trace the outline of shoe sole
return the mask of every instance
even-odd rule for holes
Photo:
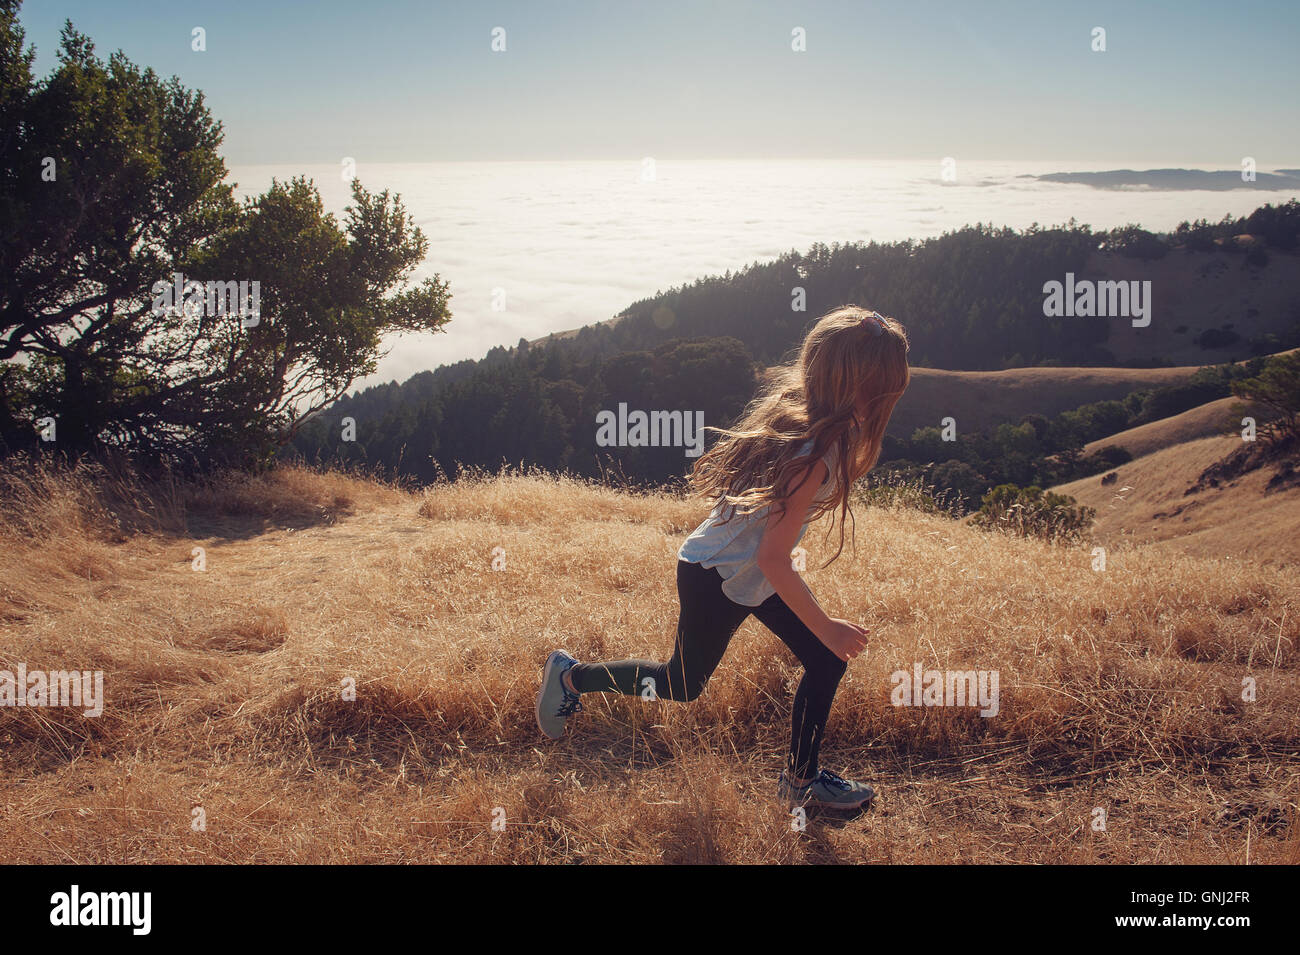
[[[802,802],[785,795],[779,797],[787,804],[792,812],[795,807],[810,807],[846,811],[855,811],[872,802],[876,797],[875,790],[869,790],[859,802],[824,802],[811,795],[806,800]]]
[[[543,675],[542,683],[535,702],[535,717],[539,730],[544,737],[553,740],[560,739],[563,735],[563,728],[558,736],[551,736],[545,729],[542,723],[542,701],[547,684],[553,670],[559,659],[556,655],[559,651],[554,651],[547,659]]]
[[[855,811],[872,802],[875,798],[875,792],[864,795],[861,801],[855,803],[835,802],[823,802],[814,798],[809,800],[806,806],[814,806],[819,808],[846,811]]]

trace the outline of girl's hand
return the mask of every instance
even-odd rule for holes
[[[843,619],[831,618],[829,630],[822,634],[818,634],[819,638],[837,657],[847,662],[859,655],[866,646],[869,633],[866,628]]]

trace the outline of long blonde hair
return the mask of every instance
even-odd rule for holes
[[[724,521],[771,506],[782,514],[795,483],[810,464],[833,450],[835,495],[814,503],[809,522],[839,508],[840,548],[827,564],[839,557],[844,545],[844,521],[852,517],[849,501],[852,485],[877,463],[890,415],[911,379],[906,355],[909,345],[904,327],[895,320],[853,304],[834,309],[819,319],[803,341],[797,360],[773,370],[765,389],[754,399],[732,429],[710,428],[722,435],[712,449],[697,461],[688,481],[695,494],[731,505]],[[813,448],[807,457],[797,457],[800,448],[811,439]]]

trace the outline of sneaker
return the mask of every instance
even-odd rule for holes
[[[792,806],[810,805],[843,810],[855,810],[874,799],[875,793],[871,786],[845,779],[830,771],[823,769],[815,780],[802,787],[792,786],[787,772],[782,772],[778,785],[778,797]]]
[[[557,739],[563,736],[566,719],[582,709],[579,695],[568,690],[563,683],[562,674],[579,662],[564,650],[555,650],[548,656],[535,708],[537,723],[542,733],[549,738]]]

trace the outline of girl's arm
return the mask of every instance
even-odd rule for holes
[[[867,630],[859,626],[827,615],[793,566],[791,554],[797,542],[804,518],[819,488],[828,475],[828,469],[824,461],[818,460],[809,467],[803,478],[785,502],[785,511],[778,516],[774,511],[769,517],[757,555],[758,567],[780,597],[809,629],[840,658],[847,661],[858,654],[866,645]]]

